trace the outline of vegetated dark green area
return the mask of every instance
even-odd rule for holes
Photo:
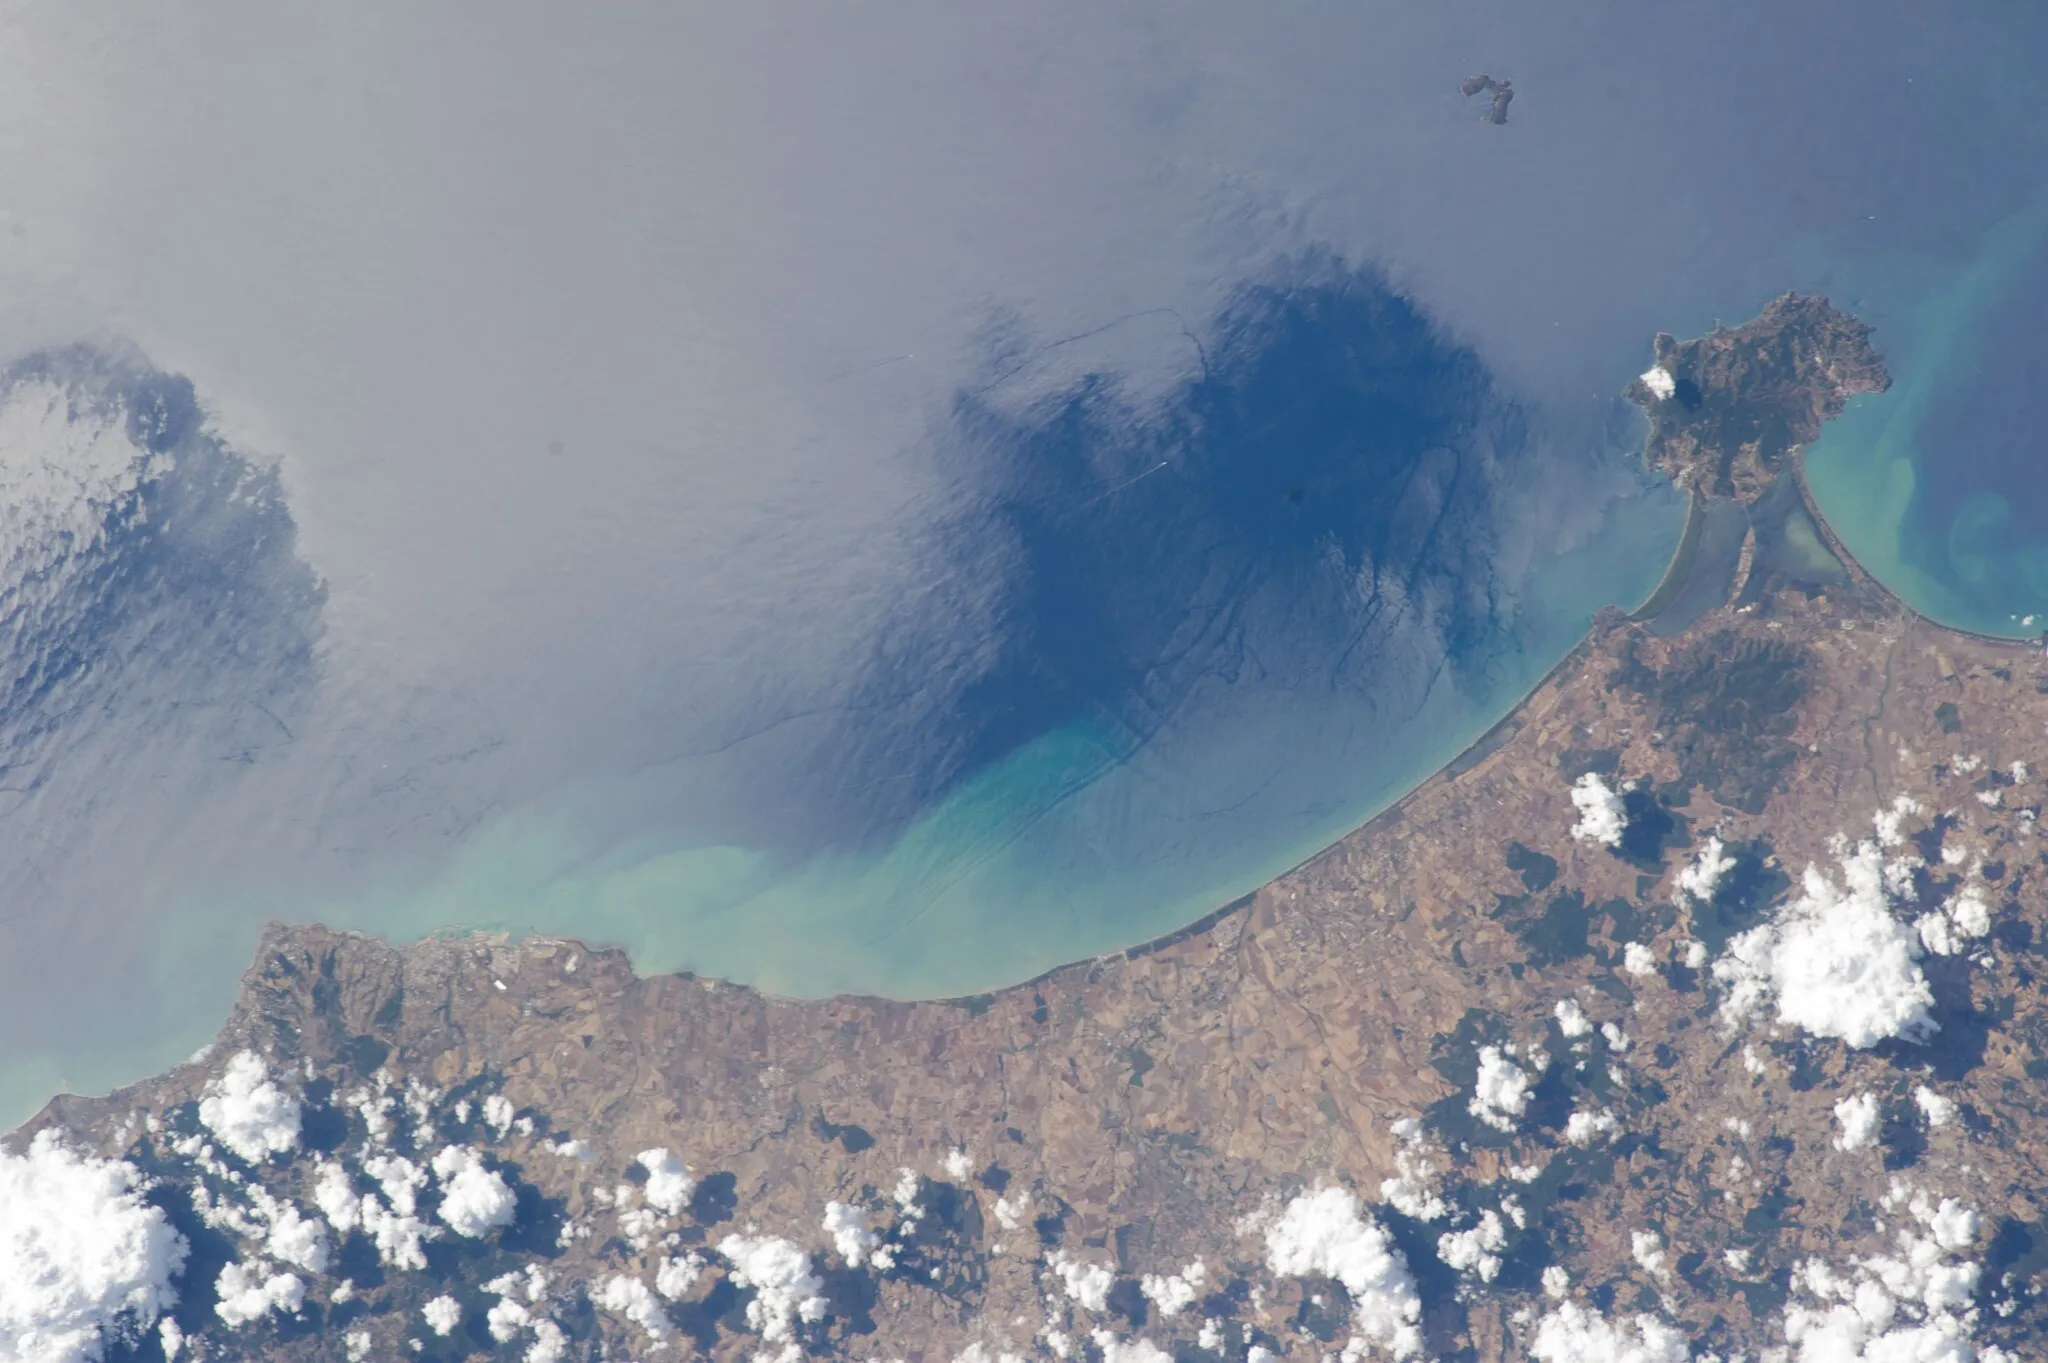
[[[1733,868],[1722,876],[1710,901],[1689,903],[1689,935],[1703,942],[1711,953],[1719,954],[1731,937],[1756,925],[1765,910],[1791,888],[1791,879],[1773,861],[1773,849],[1766,838],[1724,844],[1724,855],[1736,862]]]
[[[1649,705],[1678,760],[1682,777],[1708,791],[1724,806],[1759,815],[1799,755],[1789,736],[1796,724],[1795,709],[1807,691],[1810,656],[1803,647],[1782,640],[1750,638],[1729,629],[1687,643],[1661,671],[1642,659],[1640,637],[1631,637],[1623,647],[1621,663],[1609,674],[1608,685],[1638,695]]]
[[[1559,868],[1556,860],[1544,854],[1535,852],[1520,842],[1515,841],[1508,844],[1506,851],[1507,867],[1519,875],[1525,888],[1532,893],[1546,889],[1556,880]]]

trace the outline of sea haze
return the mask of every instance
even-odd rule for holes
[[[1950,574],[1983,612],[2016,612],[2042,515],[2009,402],[2038,351],[2039,270],[1999,235],[2035,202],[2046,33],[2033,11],[1925,14],[1834,0],[1687,7],[1453,2],[1411,8],[1116,5],[784,11],[624,5],[572,25],[538,3],[457,10],[371,3],[315,16],[213,0],[168,15],[82,2],[18,17],[0,49],[1,449],[9,519],[0,963],[0,1117],[19,1117],[57,1086],[97,1089],[176,1059],[211,1033],[264,918],[319,919],[406,935],[481,925],[625,942],[645,969],[688,966],[792,990],[964,993],[1174,928],[1316,850],[1477,737],[1575,641],[1594,609],[1647,594],[1677,533],[1678,499],[1639,470],[1640,427],[1616,396],[1647,360],[1649,335],[1742,319],[1781,289],[1830,290],[1871,311],[1902,382],[1832,456],[1846,536],[1908,590]],[[1480,70],[1516,83],[1509,123],[1488,125],[1456,86]],[[1878,439],[1900,476],[1863,474]]]

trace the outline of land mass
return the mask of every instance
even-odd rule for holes
[[[1508,108],[1514,97],[1512,82],[1498,80],[1483,74],[1467,77],[1460,85],[1460,93],[1468,98],[1477,94],[1486,94],[1490,96],[1489,106],[1481,120],[1496,125],[1506,124]]]
[[[1491,1359],[1756,1357],[1766,1349],[1906,1338],[1927,1358],[2033,1357],[2043,1322],[2033,1276],[2048,1259],[2045,963],[2048,865],[2037,830],[2048,686],[2029,651],[1922,621],[1844,560],[1798,487],[1798,450],[1850,396],[1888,382],[1865,328],[1819,299],[1785,297],[1749,324],[1683,343],[1659,336],[1656,367],[1630,390],[1653,420],[1648,457],[1703,502],[1733,508],[1740,572],[1695,553],[1658,611],[1603,615],[1578,650],[1473,750],[1309,863],[1174,936],[974,999],[795,1001],[692,975],[637,976],[624,954],[561,940],[465,936],[401,945],[318,927],[270,927],[211,1054],[104,1098],[61,1097],[11,1139],[17,1150],[39,1131],[154,1180],[148,1197],[189,1241],[172,1334],[203,1358],[745,1358],[1206,1360],[1335,1355]],[[290,1308],[224,1319],[224,1269],[284,1274],[270,1206],[326,1207],[333,1250]],[[244,1159],[226,1133],[253,1063],[294,1108],[292,1139]],[[517,1203],[470,1235],[455,1176],[424,1172],[448,1148],[471,1151]],[[161,1329],[117,1349],[163,1357]]]

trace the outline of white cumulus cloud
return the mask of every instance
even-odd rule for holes
[[[173,1278],[183,1270],[188,1244],[157,1209],[141,1200],[142,1178],[131,1164],[74,1153],[46,1130],[19,1157],[0,1149],[0,1357],[25,1363],[97,1363],[109,1340],[130,1339],[149,1327],[178,1300]]]
[[[271,1313],[294,1314],[303,1306],[305,1295],[304,1283],[295,1275],[287,1273],[268,1273],[261,1264],[251,1267],[231,1261],[221,1271],[216,1281],[216,1315],[229,1328],[238,1328],[256,1321]]]
[[[2001,1355],[1972,1343],[1977,1317],[1974,1302],[1982,1267],[1959,1253],[1972,1243],[1979,1229],[1978,1213],[1952,1198],[1939,1200],[1896,1186],[1882,1201],[1887,1211],[1904,1210],[1895,1231],[1896,1252],[1857,1259],[1843,1271],[1819,1259],[1808,1259],[1792,1276],[1794,1299],[1785,1309],[1784,1330],[1796,1363],[1832,1363],[1836,1360],[1895,1360],[1934,1363],[1983,1363]]]
[[[615,1274],[605,1280],[594,1297],[595,1303],[601,1308],[624,1318],[639,1327],[656,1347],[663,1346],[673,1333],[673,1324],[653,1292],[638,1279]]]
[[[458,1234],[468,1238],[480,1238],[492,1230],[511,1225],[516,1216],[516,1195],[499,1173],[486,1167],[477,1151],[467,1146],[450,1145],[443,1148],[434,1158],[432,1168],[442,1183],[441,1219]]]
[[[1915,1101],[1930,1127],[1942,1127],[1954,1120],[1957,1109],[1956,1103],[1924,1085],[1916,1088]]]
[[[1528,1074],[1500,1047],[1488,1045],[1480,1048],[1474,1095],[1468,1104],[1468,1111],[1485,1124],[1503,1132],[1513,1131],[1527,1108],[1531,1084]]]
[[[270,1081],[262,1057],[246,1049],[233,1057],[222,1076],[208,1084],[199,1107],[200,1120],[226,1147],[245,1160],[256,1164],[274,1153],[285,1153],[298,1147],[301,1115],[299,1100]]]
[[[1181,1268],[1180,1273],[1167,1275],[1144,1275],[1140,1283],[1141,1293],[1154,1304],[1163,1318],[1172,1319],[1198,1299],[1207,1275],[1206,1265],[1198,1259]]]
[[[1701,904],[1711,901],[1726,873],[1734,869],[1737,863],[1734,857],[1726,855],[1724,845],[1718,836],[1710,836],[1700,849],[1694,860],[1680,871],[1677,884],[1682,893]]]
[[[1540,1320],[1529,1353],[1540,1363],[1686,1363],[1692,1354],[1684,1334],[1654,1316],[1642,1314],[1614,1321],[1584,1306],[1564,1301]]]
[[[1384,1229],[1367,1214],[1356,1195],[1341,1187],[1327,1187],[1295,1196],[1266,1231],[1267,1263],[1272,1272],[1285,1276],[1323,1275],[1341,1282],[1350,1296],[1361,1336],[1397,1358],[1408,1358],[1421,1352],[1420,1297],[1407,1262]]]
[[[1491,1283],[1503,1265],[1498,1252],[1505,1247],[1505,1227],[1497,1211],[1487,1209],[1474,1226],[1464,1230],[1445,1233],[1438,1238],[1437,1255],[1445,1265],[1458,1272],[1475,1274],[1482,1282]]]
[[[1609,787],[1598,774],[1589,772],[1579,778],[1571,790],[1571,798],[1579,816],[1570,833],[1575,839],[1613,847],[1619,846],[1628,824],[1623,797]]]
[[[1854,1151],[1866,1148],[1874,1143],[1882,1127],[1882,1113],[1879,1101],[1874,1094],[1862,1093],[1846,1098],[1834,1106],[1833,1112],[1841,1131],[1834,1141],[1835,1147],[1845,1151]]]
[[[821,1293],[823,1282],[811,1269],[809,1254],[794,1243],[780,1237],[735,1235],[723,1238],[717,1248],[730,1265],[733,1280],[738,1286],[755,1289],[756,1297],[747,1306],[747,1320],[770,1343],[790,1339],[795,1321],[815,1321],[823,1316],[827,1304]]]
[[[850,1267],[860,1267],[880,1246],[880,1237],[868,1227],[865,1214],[860,1207],[833,1201],[827,1202],[821,1227],[832,1237],[836,1251]]]
[[[1731,940],[1727,954],[1714,963],[1714,976],[1730,988],[1722,1006],[1723,1017],[1738,1023],[1774,1000],[1778,1020],[1862,1049],[1892,1036],[1921,1040],[1938,1028],[1931,1015],[1932,994],[1919,967],[1920,943],[1915,932],[1892,914],[1886,866],[1878,843],[1866,841],[1842,858],[1840,884],[1814,865],[1805,870],[1800,894],[1767,922]]]
[[[273,1257],[314,1274],[325,1274],[330,1258],[330,1247],[325,1226],[318,1218],[304,1216],[295,1205],[283,1204],[275,1209],[265,1241],[265,1249]]]
[[[670,1216],[680,1215],[688,1205],[695,1190],[696,1182],[687,1172],[681,1160],[664,1147],[642,1151],[637,1160],[648,1175],[643,1195],[649,1205]]]
[[[1105,1307],[1108,1294],[1114,1284],[1114,1273],[1108,1267],[1075,1259],[1062,1251],[1055,1251],[1047,1260],[1049,1266],[1060,1279],[1067,1296],[1087,1311],[1100,1313]]]
[[[444,1294],[425,1302],[421,1309],[423,1320],[436,1336],[446,1337],[461,1320],[462,1312],[459,1303],[451,1296]]]

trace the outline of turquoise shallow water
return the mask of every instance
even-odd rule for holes
[[[1840,301],[1873,323],[1895,380],[1890,392],[1858,399],[1807,453],[1807,471],[1816,500],[1843,541],[1870,571],[1917,610],[1952,627],[1999,635],[2036,635],[2048,628],[2048,438],[2036,375],[2048,353],[2042,320],[2048,317],[2048,192],[1986,232],[1967,259],[1942,270],[1897,262],[1864,262],[1845,269]]]

